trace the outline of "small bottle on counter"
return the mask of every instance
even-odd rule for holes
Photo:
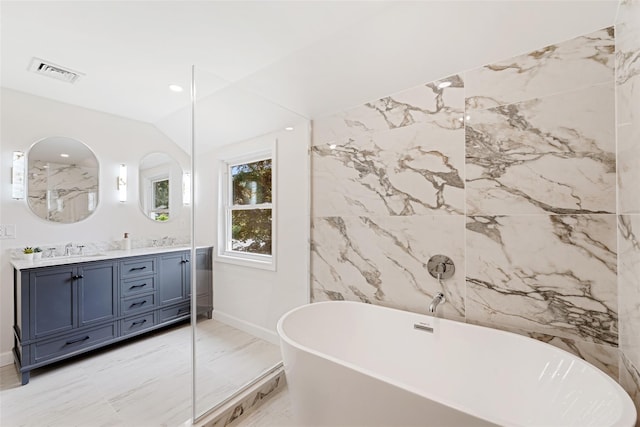
[[[131,240],[129,237],[129,233],[124,233],[123,245],[123,249],[129,251],[131,250]]]

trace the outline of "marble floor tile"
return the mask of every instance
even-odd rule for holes
[[[512,328],[611,346],[618,345],[618,325],[616,231],[616,215],[531,215],[527,216],[493,217],[469,217],[467,224],[467,289],[466,312],[468,321],[491,326]]]
[[[190,332],[189,326],[183,324],[157,331],[136,339],[118,344],[50,366],[33,370],[29,384],[22,387],[14,366],[10,365],[0,368],[0,423],[3,427],[24,426],[133,426],[137,427],[181,425],[191,418],[191,377]],[[263,362],[263,371],[274,365],[271,358],[280,348],[215,320],[210,320],[201,325],[210,337],[218,334],[228,337],[211,346],[219,357],[223,357],[227,371],[233,372],[233,381],[215,370],[198,365],[198,406],[204,412],[237,391],[239,383],[248,383]],[[233,353],[244,348],[251,348],[239,355],[239,367],[234,366]],[[232,346],[223,349],[226,342],[233,342]],[[204,348],[206,340],[202,339],[200,346]],[[215,362],[209,365],[215,369]],[[269,357],[262,355],[263,350]]]
[[[294,422],[288,388],[285,386],[267,401],[244,417],[228,425],[230,427],[293,427],[298,425]]]
[[[539,98],[511,105],[473,112],[466,127],[466,197],[468,214],[495,215],[546,213],[564,214],[587,213],[613,213],[616,209],[616,179],[614,87],[612,82],[543,98]]]
[[[614,28],[610,27],[566,41],[544,47],[535,51],[484,66],[464,73],[467,112],[509,104],[602,83],[614,80]]]
[[[312,150],[312,184],[313,192],[312,216],[372,215],[419,215],[464,214],[464,130],[443,128],[431,122],[386,132],[349,139],[332,145],[314,146]]]

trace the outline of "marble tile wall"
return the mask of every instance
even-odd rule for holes
[[[616,27],[616,74],[618,181],[618,241],[619,253],[618,266],[619,270],[620,332],[620,346],[621,352],[620,375],[621,383],[633,398],[640,414],[640,213],[640,193],[638,189],[640,185],[640,0],[621,0]]]
[[[616,59],[613,26],[535,51],[438,80],[313,122],[312,169],[312,301],[354,300],[425,313],[435,293],[442,290],[448,299],[438,312],[445,317],[526,334],[578,354],[617,379],[619,375],[618,211],[616,205]],[[441,253],[453,258],[457,273],[442,286],[425,271],[429,257]]]

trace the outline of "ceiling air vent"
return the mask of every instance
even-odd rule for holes
[[[30,63],[29,70],[41,75],[47,76],[52,78],[74,84],[79,77],[84,75],[84,74],[46,61],[39,58],[34,57]]]

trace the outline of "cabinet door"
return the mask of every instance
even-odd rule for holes
[[[158,285],[160,297],[160,304],[163,305],[179,302],[186,298],[184,280],[184,270],[188,268],[184,252],[177,252],[175,253],[164,254],[158,256]]]
[[[76,268],[69,266],[62,266],[58,267],[40,268],[31,272],[29,277],[30,297],[30,311],[31,337],[36,338],[73,329],[77,324],[77,311],[74,309],[77,305],[76,276]]]
[[[78,273],[79,307],[78,305],[80,327],[102,321],[113,319],[117,316],[118,280],[117,264],[113,262],[108,261],[106,262],[96,262],[83,264],[78,267]]]

